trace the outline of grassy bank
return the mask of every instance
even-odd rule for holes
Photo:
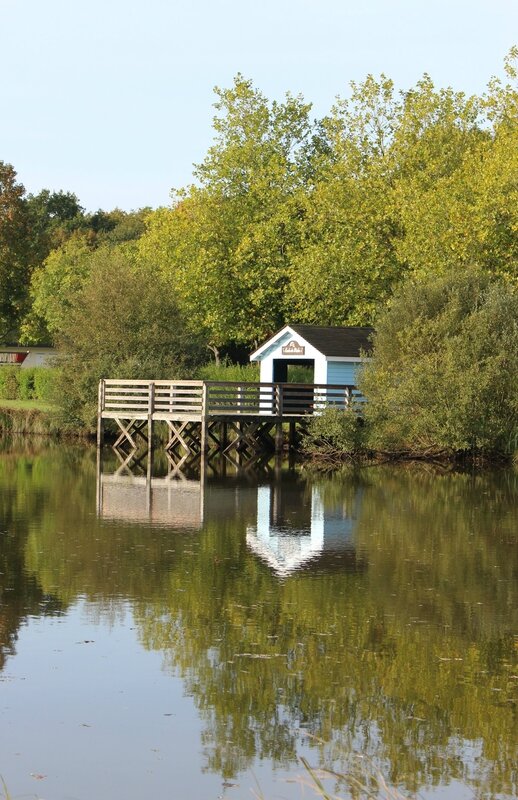
[[[22,434],[56,436],[62,434],[57,417],[48,407],[43,409],[30,401],[6,401],[0,400],[0,435],[15,435]]]
[[[65,426],[54,400],[56,394],[55,383],[57,370],[41,367],[22,369],[18,367],[1,367],[0,372],[0,435],[9,435],[78,436],[85,435],[80,431],[74,431]]]
[[[56,406],[49,402],[38,400],[0,399],[0,409],[10,410],[37,411],[44,413],[51,413],[56,411]]]

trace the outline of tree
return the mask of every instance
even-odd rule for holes
[[[0,341],[6,342],[16,340],[18,323],[20,316],[26,305],[29,274],[28,222],[27,209],[24,197],[25,189],[16,179],[16,172],[12,166],[0,160]]]
[[[62,330],[69,312],[90,271],[90,258],[94,250],[85,235],[77,232],[59,248],[50,253],[43,264],[34,271],[30,287],[31,307],[22,324],[20,338],[25,343],[53,342]]]
[[[283,103],[270,102],[239,74],[231,89],[216,89],[218,113],[214,119],[215,141],[203,162],[194,171],[199,184],[177,194],[173,210],[161,210],[151,218],[148,231],[140,243],[143,252],[158,253],[161,268],[174,282],[182,308],[196,327],[204,330],[208,343],[217,348],[231,341],[248,344],[261,339],[284,322],[290,248],[295,246],[299,208],[296,197],[307,171],[308,147],[312,126],[309,117],[310,106],[299,97],[287,96]]]
[[[84,219],[84,209],[80,206],[77,196],[70,192],[51,192],[46,188],[35,195],[29,194],[26,201],[29,218],[31,245],[31,258],[33,265],[40,265],[50,252],[64,243],[74,231],[81,227]]]
[[[364,411],[373,447],[380,449],[458,453],[464,451],[482,451],[512,454],[518,447],[518,390],[516,380],[518,369],[518,294],[509,283],[493,278],[479,270],[466,270],[442,276],[429,276],[419,281],[407,281],[395,294],[388,309],[378,320],[372,360],[361,370],[359,384],[368,401]]]
[[[91,215],[84,215],[76,202],[74,195],[59,193],[51,194],[46,189],[29,201],[32,220],[37,222],[34,240],[33,253],[39,240],[39,258],[33,270],[29,290],[31,305],[21,324],[20,338],[25,343],[35,343],[52,342],[62,329],[65,319],[77,293],[81,288],[89,273],[91,261],[90,257],[98,247],[112,247],[139,239],[145,228],[145,219],[149,212],[148,208],[129,213],[116,209],[110,212],[99,211]],[[36,238],[39,229],[40,239]]]
[[[80,288],[69,297],[69,308],[60,322],[60,332],[57,341],[62,354],[61,365],[61,404],[67,420],[89,427],[95,418],[98,380],[103,377],[150,379],[185,377],[185,372],[199,359],[198,341],[187,331],[175,298],[167,282],[149,266],[137,262],[129,244],[114,248],[100,248],[91,255],[88,272]]]

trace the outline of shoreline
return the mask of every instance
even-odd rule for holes
[[[414,466],[433,467],[444,470],[461,469],[483,470],[487,468],[518,466],[518,459],[516,455],[496,453],[491,454],[478,452],[452,453],[445,451],[431,450],[421,453],[409,451],[388,452],[382,451],[347,452],[333,448],[332,450],[308,453],[302,449],[296,450],[295,455],[304,469],[318,473],[326,473],[337,472],[346,467],[362,468],[389,464]],[[0,436],[41,436],[61,440],[74,439],[92,443],[95,439],[95,433],[84,429],[75,429],[61,422],[56,407],[35,401],[0,400]]]

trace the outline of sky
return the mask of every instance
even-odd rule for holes
[[[281,100],[288,91],[312,102],[315,118],[328,113],[337,95],[348,97],[350,81],[384,73],[403,91],[411,87],[427,71],[437,86],[451,86],[468,94],[483,92],[491,75],[502,75],[504,57],[518,40],[518,0],[277,0],[26,0],[0,0],[0,159],[13,165],[26,189],[34,194],[44,188],[74,192],[86,210],[168,206],[171,188],[180,188],[192,182],[192,164],[201,162],[212,142],[213,86],[229,87],[239,71],[269,98]]]

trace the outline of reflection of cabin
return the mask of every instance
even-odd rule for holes
[[[356,495],[352,509],[342,502],[324,505],[319,486],[313,486],[307,489],[308,495],[303,503],[300,484],[280,483],[258,487],[256,524],[247,527],[247,545],[282,578],[309,563],[313,565],[345,556],[350,564],[356,565],[356,555],[354,541],[354,530],[360,495]]]
[[[355,386],[358,367],[365,358],[364,354],[370,351],[370,338],[374,330],[369,327],[328,327],[308,325],[287,325],[250,355],[250,360],[260,362],[260,382],[265,383],[292,381],[290,373],[295,374],[295,382],[322,384],[343,384]]]

